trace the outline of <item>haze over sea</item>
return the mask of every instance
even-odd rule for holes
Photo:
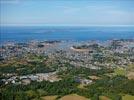
[[[101,41],[112,39],[134,39],[134,26],[115,26],[109,27],[101,26],[22,26],[13,26],[7,27],[2,26],[4,27],[0,27],[1,29],[0,35],[1,33],[1,40],[0,38],[1,43],[9,41],[23,42],[33,40],[68,40],[82,41],[91,40],[103,40]]]

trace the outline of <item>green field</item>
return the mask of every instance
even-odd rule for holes
[[[128,95],[126,95],[122,97],[122,100],[134,100],[134,96]]]

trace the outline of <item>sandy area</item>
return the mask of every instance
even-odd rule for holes
[[[134,72],[129,72],[127,75],[128,79],[133,80],[134,80]]]
[[[70,47],[71,50],[79,52],[88,52],[90,50],[86,49],[76,49],[72,47]]]

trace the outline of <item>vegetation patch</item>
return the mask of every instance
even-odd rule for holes
[[[78,88],[81,89],[87,89],[83,86],[86,86],[83,84],[78,85]]]
[[[120,68],[116,68],[114,71],[115,75],[120,75],[125,76],[126,71],[124,70],[126,69]]]

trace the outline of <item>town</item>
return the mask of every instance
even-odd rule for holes
[[[105,79],[109,82],[111,79],[120,77],[123,83],[126,79],[133,82],[134,78],[134,39],[114,39],[116,40],[98,41],[43,41],[33,41],[17,43],[15,42],[7,42],[2,44],[0,48],[0,84],[3,91],[5,87],[8,88],[8,86],[13,85],[18,86],[23,85],[28,87],[34,83],[38,84],[42,84],[42,82],[49,82],[48,84],[46,83],[43,85],[66,84],[70,86],[70,87],[63,87],[67,89],[70,88],[68,92],[61,94],[64,96],[65,94],[74,93],[80,94],[84,96],[90,98],[95,98],[94,95],[86,95],[87,90],[83,89],[89,87],[91,90],[91,86],[95,84],[99,84],[98,81]],[[43,96],[48,95],[57,95],[61,92],[55,92],[55,94],[52,91],[51,89],[45,92],[48,92],[42,95]],[[75,85],[71,91],[71,85],[71,84]],[[132,93],[127,93],[132,95],[133,91],[134,90],[130,90]],[[83,94],[79,91],[86,91]],[[106,96],[110,98],[112,96]],[[33,96],[29,98],[34,98]],[[77,89],[79,89],[77,93]],[[68,81],[65,83],[63,82]],[[121,95],[116,95],[119,96]]]

